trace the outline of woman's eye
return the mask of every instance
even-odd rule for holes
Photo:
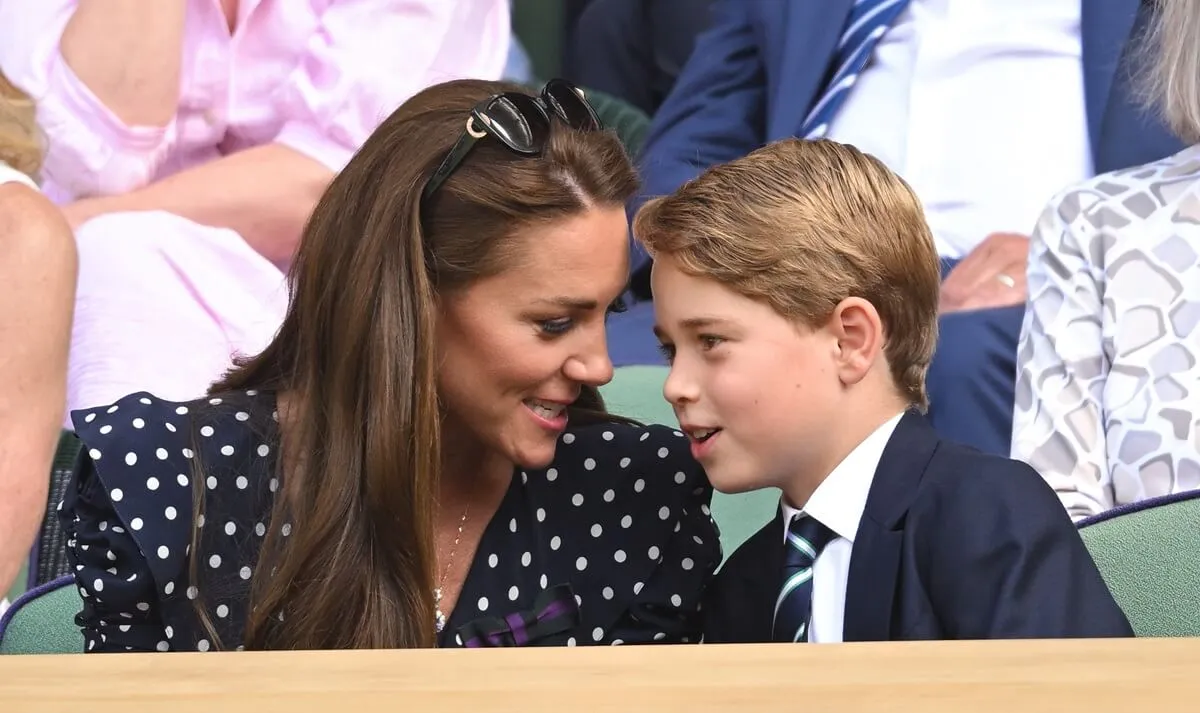
[[[606,311],[606,314],[622,313],[626,312],[628,308],[626,303],[622,297],[618,297],[610,304]]]
[[[675,355],[675,349],[674,345],[668,344],[660,344],[658,348],[660,352],[668,363],[668,364],[672,363]]]
[[[543,320],[538,322],[538,326],[545,334],[557,336],[565,333],[570,330],[573,325],[573,321],[569,318],[559,318],[561,319]]]

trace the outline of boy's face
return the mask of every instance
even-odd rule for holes
[[[811,330],[783,317],[767,305],[748,298],[710,279],[690,276],[680,271],[673,257],[664,255],[655,258],[652,274],[653,301],[656,314],[656,333],[672,366],[664,391],[689,439],[693,456],[703,465],[714,486],[725,493],[780,486],[822,461],[822,433],[827,433],[831,419],[836,421],[842,390],[835,360],[838,340],[826,329]]]

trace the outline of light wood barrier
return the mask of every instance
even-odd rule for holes
[[[865,713],[1027,713],[1081,711],[1092,713],[1167,713],[1200,711],[1200,639],[1140,639],[1117,641],[952,642],[820,645],[680,646],[464,651],[402,651],[54,656],[0,657],[0,712],[11,713],[69,712],[74,713],[316,713],[423,712],[456,713],[627,711]]]

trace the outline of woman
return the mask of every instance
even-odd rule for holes
[[[720,555],[707,504],[711,492],[680,434],[660,427],[642,428],[603,414],[596,388],[613,375],[605,344],[605,313],[623,290],[629,264],[624,204],[636,188],[635,173],[619,142],[570,84],[552,81],[537,100],[499,83],[460,80],[420,92],[383,123],[321,198],[303,237],[293,272],[293,297],[281,331],[267,349],[214,387],[208,400],[177,405],[142,393],[73,416],[88,455],[62,510],[84,608],[79,618],[90,650],[281,649],[578,644],[689,640],[697,635],[699,596]]]
[[[0,45],[0,68],[38,100],[38,119],[48,138],[44,174],[46,194],[60,204],[77,232],[81,266],[69,377],[68,408],[108,403],[135,388],[149,388],[167,398],[195,399],[230,366],[232,354],[260,352],[278,328],[287,304],[284,269],[293,256],[302,227],[328,183],[385,115],[425,86],[456,77],[498,78],[506,60],[510,30],[506,0],[41,0],[0,0],[0,27],[12,29]]]
[[[1200,336],[1200,264],[1200,146],[1194,146],[1161,161],[1097,177],[1061,193],[1045,211],[1032,241],[1028,273],[1030,296],[1020,343],[1012,455],[1033,465],[1057,491],[1068,511],[1077,519],[1142,499],[1200,487]],[[1177,135],[1193,144],[1200,139],[1200,4],[1191,0],[1162,0],[1152,40],[1156,56],[1150,85]]]
[[[0,73],[0,280],[6,289],[0,317],[0,381],[7,386],[0,393],[0,606],[26,560],[45,511],[49,473],[62,418],[77,257],[70,229],[57,208],[39,193],[31,177],[38,172],[42,151],[34,123],[33,103]]]

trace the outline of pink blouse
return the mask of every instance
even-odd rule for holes
[[[59,40],[79,0],[0,0],[0,68],[11,81],[36,98],[47,145],[42,187],[53,200],[66,201],[85,196],[119,194],[137,189],[172,173],[248,147],[277,142],[314,158],[337,172],[382,119],[406,99],[431,84],[462,77],[498,79],[506,62],[510,35],[509,0],[240,0],[236,29],[231,37],[220,0],[188,0],[183,55],[181,97],[177,113],[165,127],[123,124],[75,75],[59,53]]]

